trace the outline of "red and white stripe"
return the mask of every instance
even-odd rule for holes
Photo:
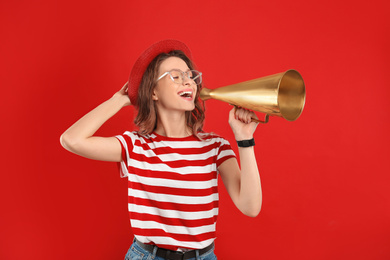
[[[235,156],[228,141],[218,136],[209,134],[202,134],[202,141],[193,136],[182,138],[169,138],[154,134],[142,136],[135,132],[126,132],[122,135],[116,136],[121,143],[123,160],[120,164],[120,172],[123,177],[128,177],[128,207],[131,225],[136,238],[145,244],[154,244],[160,247],[176,250],[181,248],[198,249],[206,247],[212,243],[216,237],[215,229],[218,212],[218,189],[217,168],[224,161]]]

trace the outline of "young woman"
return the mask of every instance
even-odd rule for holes
[[[214,252],[215,228],[218,211],[218,189],[217,178],[219,173],[233,202],[241,212],[253,218],[259,214],[262,202],[261,184],[255,156],[253,134],[258,124],[250,120],[257,117],[253,112],[240,108],[233,108],[229,114],[229,123],[239,146],[240,169],[236,157],[227,140],[215,134],[209,134],[202,131],[204,116],[203,102],[199,98],[202,81],[202,74],[195,70],[191,58],[191,52],[184,43],[173,40],[164,40],[149,47],[139,58],[132,69],[129,81],[113,96],[80,119],[62,134],[61,143],[64,148],[74,153],[87,158],[120,163],[121,175],[128,178],[129,216],[135,239],[128,252],[125,259],[216,259]],[[113,137],[104,137],[94,136],[95,132],[110,118],[122,108],[133,104],[139,111],[135,119],[138,130]]]

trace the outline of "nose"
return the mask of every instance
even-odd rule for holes
[[[188,76],[190,75],[184,74],[183,79],[183,85],[190,85],[194,83],[193,80]]]

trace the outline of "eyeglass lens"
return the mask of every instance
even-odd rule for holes
[[[188,72],[183,72],[179,70],[171,70],[170,73],[174,82],[180,84],[182,84],[185,78],[183,77],[186,77],[194,81],[197,85],[201,83],[202,79],[201,77],[201,73],[195,70],[187,71]]]

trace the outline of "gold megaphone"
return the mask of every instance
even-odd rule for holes
[[[214,89],[203,88],[200,93],[200,98],[203,100],[214,99],[226,102],[233,105],[264,113],[266,114],[264,121],[254,120],[258,122],[267,123],[269,119],[269,115],[281,117],[289,121],[294,121],[301,115],[305,102],[305,87],[303,79],[297,70],[287,70],[287,71],[280,73],[256,79]]]

